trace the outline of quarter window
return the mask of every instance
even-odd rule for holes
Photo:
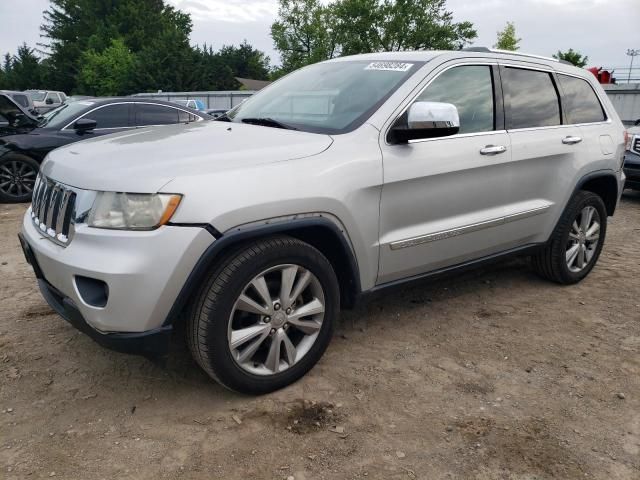
[[[173,108],[155,104],[138,104],[136,114],[136,123],[138,126],[159,125],[172,124],[179,123],[178,110]]]
[[[469,133],[490,131],[494,130],[494,108],[493,87],[491,67],[487,66],[459,66],[447,70],[437,77],[418,97],[415,101],[425,101],[449,103],[455,105],[458,111],[460,122],[460,128],[459,133]]]
[[[180,123],[188,123],[196,121],[196,116],[187,112],[180,110],[178,110],[178,114]]]
[[[566,111],[570,122],[574,124],[600,122],[606,120],[604,111],[592,87],[585,80],[578,78],[560,74],[558,75],[563,93],[563,99]]]
[[[505,68],[503,81],[505,96],[505,105],[507,112],[507,128],[512,129],[542,127],[560,125],[561,121],[559,98],[550,73],[546,72],[514,68]]]
[[[129,126],[129,104],[115,104],[103,107],[87,114],[84,118],[90,119],[97,122],[96,128],[123,128]]]

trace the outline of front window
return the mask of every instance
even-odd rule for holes
[[[51,111],[44,114],[40,126],[50,128],[61,129],[74,120],[82,113],[95,104],[92,102],[79,101],[61,105],[61,106]]]
[[[440,102],[453,104],[458,109],[460,124],[459,134],[494,131],[494,105],[492,72],[490,66],[478,66],[470,65],[452,68],[439,75],[418,97],[416,101]]]
[[[297,71],[287,76],[251,97],[227,114],[227,118],[235,122],[256,123],[262,119],[273,120],[285,126],[314,133],[338,134],[350,131],[364,123],[395,90],[424,64],[424,62],[380,61],[362,61],[341,61],[315,64]]]

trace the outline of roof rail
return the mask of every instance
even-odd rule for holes
[[[561,59],[557,59],[552,57],[548,57],[539,55],[523,53],[516,51],[505,50],[497,49],[492,49],[485,47],[469,47],[461,49],[464,51],[476,52],[491,53],[505,54],[514,55],[545,60],[549,61],[553,61],[565,64],[572,65],[571,63],[565,60]]]

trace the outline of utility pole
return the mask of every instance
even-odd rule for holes
[[[626,53],[627,55],[631,57],[631,59],[628,77],[628,83],[630,83],[631,76],[631,72],[633,67],[634,57],[640,55],[640,49],[628,49]]]

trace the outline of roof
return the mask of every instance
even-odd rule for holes
[[[247,90],[259,90],[265,87],[271,83],[271,81],[264,80],[260,80],[248,79],[239,77],[235,77],[236,80],[241,83],[243,87]]]
[[[510,51],[494,49],[490,49],[485,47],[472,47],[459,50],[428,50],[406,51],[379,52],[355,55],[335,58],[328,61],[370,60],[385,61],[385,60],[404,61],[420,61],[427,62],[437,57],[446,55],[452,58],[463,57],[469,57],[494,58],[498,57],[509,58],[513,60],[521,60],[539,63],[568,64],[568,62],[549,57],[515,51]]]

